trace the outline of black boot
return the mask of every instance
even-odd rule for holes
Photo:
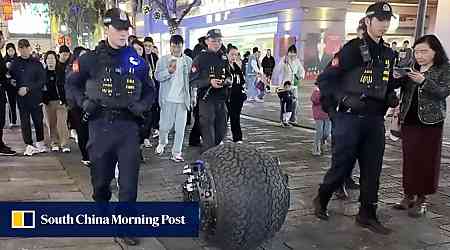
[[[382,225],[379,221],[376,215],[376,211],[377,207],[376,205],[371,205],[365,206],[361,205],[358,215],[356,217],[356,224],[360,226],[368,229],[375,233],[386,235],[391,234],[392,230]]]
[[[327,211],[327,206],[329,199],[328,200],[323,198],[319,193],[314,199],[313,201],[314,211],[316,217],[323,220],[327,220],[329,219],[329,215]]]
[[[120,244],[121,243],[123,243],[128,246],[135,246],[139,244],[139,240],[136,238],[132,237],[128,237],[124,236],[126,237],[119,237]]]
[[[346,188],[350,190],[358,190],[360,187],[360,185],[355,182],[355,181],[350,177],[346,179],[345,184],[345,188]]]
[[[140,149],[140,162],[143,164],[145,164],[145,160],[143,154],[142,149]]]
[[[342,185],[335,193],[336,198],[340,200],[348,200],[349,198],[349,196],[346,189],[345,185]]]

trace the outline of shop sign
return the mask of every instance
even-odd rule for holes
[[[13,9],[12,0],[1,0],[1,9],[3,16],[4,21],[11,20],[13,19]]]

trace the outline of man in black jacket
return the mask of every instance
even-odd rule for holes
[[[148,131],[144,135],[145,139],[144,140],[144,146],[149,147],[151,146],[150,141],[146,138],[148,138],[152,129],[154,130],[153,137],[155,138],[159,136],[160,109],[158,100],[159,94],[158,96],[159,90],[159,82],[155,80],[155,76],[156,66],[157,62],[159,59],[157,54],[153,52],[154,42],[152,37],[144,37],[144,46],[146,59],[148,63],[150,68],[150,72],[149,74],[155,85],[155,93],[156,91],[155,101],[151,109],[151,114],[147,122],[148,126]]]
[[[20,55],[12,65],[10,70],[12,78],[17,81],[18,95],[18,104],[19,108],[23,140],[27,146],[23,155],[30,156],[36,153],[49,152],[44,142],[43,116],[42,105],[42,90],[45,79],[45,73],[42,64],[37,60],[31,57],[31,47],[29,41],[25,39],[18,40],[18,48]],[[36,147],[33,146],[33,141],[31,132],[30,116],[32,117],[36,133],[36,138],[37,140]]]
[[[222,143],[227,131],[227,121],[226,123],[227,113],[225,101],[228,97],[229,87],[231,87],[227,82],[231,77],[228,67],[228,61],[226,55],[221,51],[222,43],[222,35],[220,29],[213,29],[207,32],[206,42],[208,46],[208,51],[202,53],[193,60],[190,78],[190,82],[191,86],[198,89],[197,92],[198,99],[200,127],[203,144],[202,152]]]
[[[266,75],[268,79],[271,79],[273,70],[275,66],[275,60],[273,56],[271,55],[271,51],[272,50],[268,49],[267,50],[266,56],[263,59],[261,65],[263,67],[263,71],[265,75]]]
[[[5,113],[6,107],[6,96],[5,92],[6,92],[5,86],[6,82],[6,72],[7,72],[3,57],[0,52],[0,155],[7,155],[11,156],[16,154],[16,152],[12,150],[4,144],[3,139],[3,130],[5,123],[6,111]],[[0,50],[4,48],[5,40],[2,32],[0,30]]]

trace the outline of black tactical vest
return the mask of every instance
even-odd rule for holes
[[[341,91],[343,96],[347,96],[358,97],[362,100],[369,98],[378,101],[384,102],[385,100],[388,87],[389,76],[391,64],[390,59],[382,56],[378,59],[372,58],[371,61],[353,69],[350,71],[345,73],[342,78],[342,87]]]
[[[86,90],[88,98],[97,101],[104,109],[127,109],[130,104],[137,102],[141,99],[142,93],[142,83],[135,75],[134,69],[130,68],[126,73],[126,69],[121,68],[119,62],[115,63],[107,52],[100,51],[98,54],[99,56],[99,62],[94,79],[89,79],[86,84]]]

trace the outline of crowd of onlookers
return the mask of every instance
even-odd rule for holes
[[[70,111],[68,107],[64,87],[67,66],[75,59],[68,46],[60,46],[58,53],[52,50],[48,51],[43,55],[33,52],[29,41],[21,38],[16,45],[12,43],[6,43],[6,57],[0,56],[0,111],[0,154],[7,155],[13,155],[17,153],[5,145],[2,133],[6,118],[8,118],[10,128],[18,127],[20,123],[23,140],[25,144],[24,155],[31,156],[35,154],[51,151],[59,151],[67,153],[71,151],[69,144],[69,128],[74,128]],[[5,47],[5,38],[0,33],[0,48]],[[33,138],[32,127],[34,128],[35,135]]]

